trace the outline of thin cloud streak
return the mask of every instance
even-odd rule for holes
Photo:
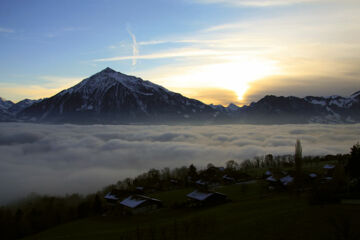
[[[130,56],[123,56],[107,58],[97,59],[93,60],[96,62],[109,62],[116,61],[144,59],[156,59],[169,58],[190,57],[214,56],[216,56],[232,55],[233,53],[234,52],[229,52],[212,50],[192,49],[184,49],[182,50],[178,50],[166,52],[157,53],[144,55]]]
[[[314,3],[328,1],[326,0],[195,0],[195,2],[205,4],[224,4],[233,6],[237,6],[242,7],[240,6],[260,7],[268,7],[279,6],[290,5],[306,3]]]
[[[136,36],[132,33],[129,27],[128,26],[127,30],[130,36],[131,36],[132,42],[132,49],[133,55],[131,59],[132,59],[132,65],[135,66],[136,64],[136,60],[139,58],[137,58],[139,54],[138,46],[136,45],[138,45],[136,40]]]
[[[4,28],[0,27],[0,33],[14,33],[15,31],[15,30],[7,28]]]

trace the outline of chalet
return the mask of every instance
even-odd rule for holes
[[[142,195],[131,195],[120,202],[120,204],[123,208],[126,213],[136,214],[149,212],[159,208],[162,207],[162,203],[160,200]]]
[[[144,194],[144,187],[138,186],[140,187],[136,187],[135,190],[136,194]]]
[[[335,165],[330,164],[326,164],[323,166],[324,172],[325,177],[331,177],[333,174],[335,169]]]
[[[221,178],[223,178],[223,182],[226,184],[232,184],[236,182],[235,179],[227,175],[225,175]]]
[[[280,178],[280,182],[285,186],[287,186],[293,182],[294,178],[292,176],[288,175],[287,175],[284,177]]]
[[[112,204],[116,204],[119,200],[119,199],[114,193],[110,192],[108,193],[104,196],[104,198],[108,203]]]
[[[270,191],[271,190],[278,189],[282,189],[288,187],[294,181],[294,177],[293,177],[286,172],[281,172],[276,174],[274,174],[267,177],[266,178],[265,180],[268,182]]]
[[[190,206],[212,205],[217,204],[224,203],[226,200],[227,202],[227,196],[221,193],[217,192],[203,191],[196,190],[186,195],[190,201]]]
[[[309,176],[311,179],[314,179],[318,177],[319,176],[315,173],[310,173]]]

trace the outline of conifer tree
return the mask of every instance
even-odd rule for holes
[[[297,139],[295,146],[295,152],[294,156],[295,164],[295,169],[296,173],[295,178],[295,185],[297,190],[299,190],[301,188],[302,182],[302,148],[301,143],[299,139]]]
[[[302,164],[302,148],[301,143],[299,139],[297,139],[295,146],[295,153],[294,157],[295,163],[296,175],[301,174]]]

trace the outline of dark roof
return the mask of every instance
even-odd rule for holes
[[[120,202],[120,204],[130,208],[134,208],[138,207],[142,204],[146,202],[153,202],[157,204],[161,204],[161,201],[157,199],[148,197],[147,196],[139,195],[131,195]]]
[[[188,194],[187,193],[187,197],[191,198],[192,199],[200,201],[204,201],[208,199],[213,196],[218,196],[225,197],[227,196],[221,193],[215,192],[207,192],[196,190],[192,192]]]

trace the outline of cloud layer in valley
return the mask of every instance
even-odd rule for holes
[[[210,163],[220,166],[224,165],[227,160],[233,159],[239,162],[248,158],[271,153],[275,155],[290,154],[294,152],[294,145],[297,138],[302,141],[304,155],[317,155],[343,153],[348,153],[352,145],[359,141],[360,129],[360,124],[350,125],[275,125],[267,126],[245,125],[197,126],[121,126],[99,125],[84,126],[70,125],[43,125],[16,123],[1,123],[0,128],[0,188],[2,192],[0,200],[2,204],[18,198],[23,197],[32,192],[44,194],[87,193],[96,191],[107,185],[127,177],[135,176],[151,168],[178,167],[193,164],[203,167]]]

